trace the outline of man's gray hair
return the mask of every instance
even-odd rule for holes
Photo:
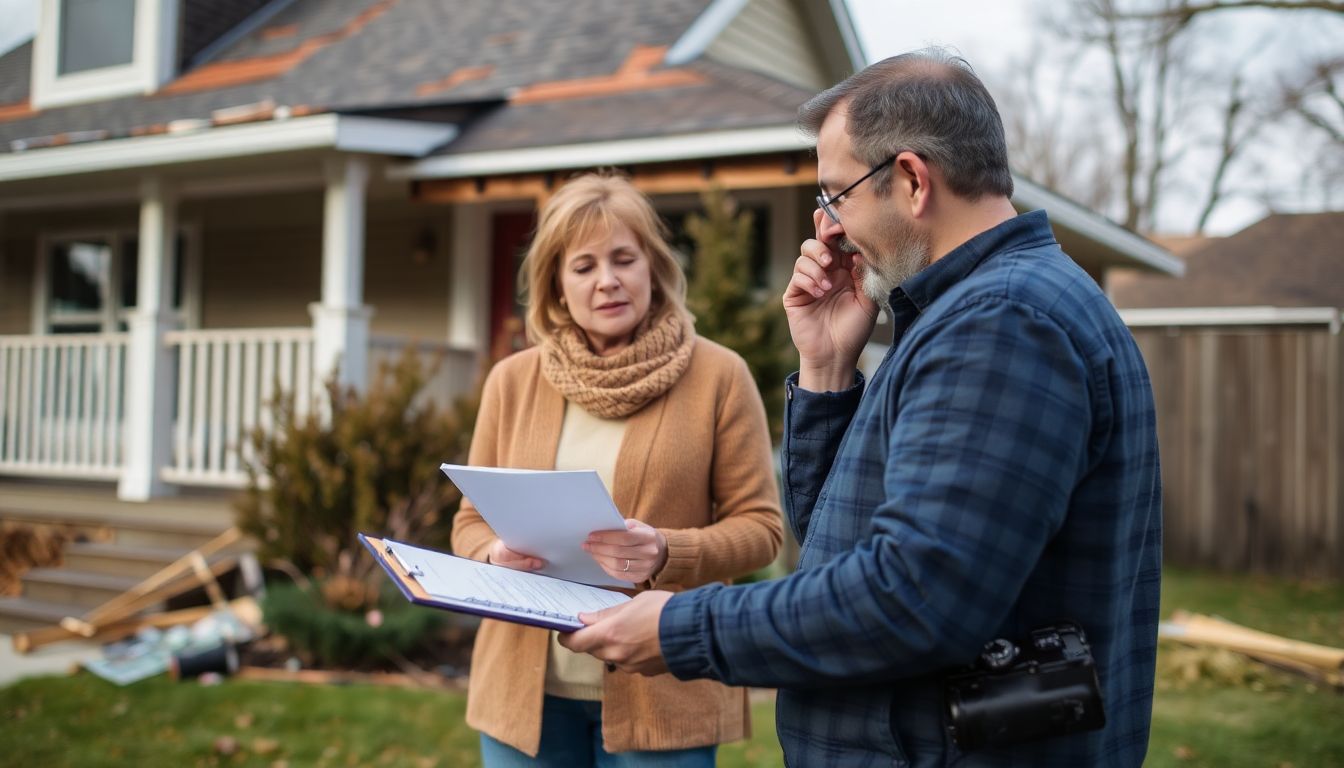
[[[824,121],[838,105],[846,109],[847,129],[856,159],[871,167],[902,150],[910,150],[928,163],[940,169],[952,193],[973,201],[987,195],[1011,196],[1013,189],[1002,122],[993,99],[967,61],[941,48],[928,48],[879,61],[809,100],[799,110],[799,128],[816,138]],[[892,177],[889,168],[872,177],[876,193],[885,196],[890,192]]]

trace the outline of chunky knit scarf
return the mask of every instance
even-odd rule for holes
[[[633,343],[610,357],[599,356],[591,351],[581,330],[575,324],[562,328],[542,345],[542,372],[547,381],[569,401],[600,418],[613,419],[626,417],[666,392],[679,380],[689,363],[695,336],[691,319],[679,311],[672,311],[654,324],[639,328]]]

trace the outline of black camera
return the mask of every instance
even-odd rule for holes
[[[1019,645],[1002,638],[987,643],[974,666],[946,677],[944,689],[949,733],[962,751],[1013,745],[1102,728],[1105,723],[1102,698],[1092,655],[1082,629],[1072,622],[1062,622],[1033,630],[1026,643]]]

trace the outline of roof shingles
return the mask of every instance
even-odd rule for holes
[[[1307,214],[1273,214],[1229,237],[1212,239],[1186,254],[1186,273],[1180,278],[1132,274],[1112,275],[1109,292],[1116,306],[1124,308],[1155,308],[1253,306],[1300,307],[1319,306],[1344,307],[1344,211]]]
[[[218,110],[251,104],[305,105],[305,111],[376,110],[451,103],[496,102],[511,97],[511,106],[482,115],[449,149],[510,148],[786,123],[809,93],[764,76],[702,61],[678,69],[660,66],[664,53],[706,7],[710,0],[568,0],[453,0],[296,0],[254,32],[152,96],[119,98],[32,113],[21,105],[27,90],[0,80],[0,93],[15,96],[6,117],[0,112],[0,153],[9,149],[11,140],[100,130],[112,137],[144,133],[179,119],[208,119]],[[11,54],[0,59],[0,75],[24,71]]]

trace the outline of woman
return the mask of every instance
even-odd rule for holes
[[[472,465],[543,469],[596,469],[626,520],[626,530],[592,533],[583,546],[607,573],[646,588],[677,590],[741,576],[772,562],[782,540],[779,505],[763,405],[744,361],[728,349],[696,336],[684,303],[685,281],[650,202],[623,178],[587,174],[563,186],[546,205],[523,267],[528,337],[537,345],[499,362],[487,378],[470,453]],[[473,654],[466,722],[480,731],[484,765],[646,765],[713,766],[717,744],[749,736],[746,692],[711,681],[680,682],[669,675],[647,678],[609,670],[597,659],[568,652],[548,630],[488,620],[481,624]],[[521,570],[538,570],[545,563],[508,549],[465,499],[453,529],[453,549],[461,555]]]

